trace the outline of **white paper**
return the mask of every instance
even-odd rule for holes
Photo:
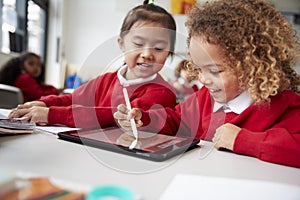
[[[8,118],[8,116],[11,111],[11,109],[0,109],[0,118],[3,119]]]
[[[50,134],[55,134],[55,135],[59,133],[60,132],[71,131],[75,130],[79,130],[79,128],[74,128],[63,126],[36,126],[36,128],[34,129],[39,130],[45,132],[52,133]]]
[[[171,200],[194,199],[217,200],[225,199],[236,200],[252,200],[256,199],[273,200],[300,200],[300,187],[298,186],[264,181],[241,179],[235,179],[214,177],[191,175],[180,174],[175,176],[175,177],[160,198],[160,200]]]

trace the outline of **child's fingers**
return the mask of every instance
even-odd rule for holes
[[[128,116],[128,115],[118,111],[113,114],[113,115],[115,119],[120,120],[127,120]]]
[[[136,120],[134,121],[139,121],[142,117],[142,113],[140,109],[136,108],[133,108],[131,111],[131,115],[130,113],[131,117],[132,117]]]
[[[123,104],[119,104],[117,108],[118,110],[113,115],[115,119],[116,119],[118,123],[122,128],[126,130],[130,130],[132,129],[131,126],[130,119],[133,118],[135,119],[137,127],[139,127],[143,125],[142,121],[140,120],[142,116],[142,113],[140,109],[137,108],[133,108],[128,114],[128,111],[127,107]]]
[[[144,123],[140,120],[138,120],[137,122],[136,120],[136,125],[137,127],[141,127],[143,124]]]
[[[31,122],[31,115],[32,114],[28,113],[22,117],[24,119],[21,121],[26,122]]]
[[[118,123],[123,129],[128,130],[132,130],[131,124],[130,121],[126,120],[118,120]]]
[[[9,113],[8,118],[14,118],[15,112],[17,109],[16,108],[14,109]]]
[[[27,110],[33,106],[34,105],[30,102],[28,102],[24,104],[20,104],[15,108],[11,111],[8,117],[11,118],[17,118],[22,116],[29,112],[29,110]]]
[[[117,110],[122,113],[127,114],[128,110],[126,106],[123,104],[121,104],[117,106]]]
[[[18,118],[23,116],[27,114],[28,112],[29,114],[29,110],[27,109],[14,109],[9,115],[8,117],[11,118]]]
[[[32,102],[27,102],[24,104],[17,105],[19,106],[17,107],[18,109],[29,108],[36,106],[42,107],[46,107],[46,104],[44,102],[40,101],[30,101]]]
[[[24,109],[29,108],[32,106],[29,104],[19,104],[17,107],[17,109]]]

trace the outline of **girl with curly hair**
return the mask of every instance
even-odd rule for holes
[[[299,41],[297,41],[296,33],[286,19],[272,5],[262,0],[215,0],[194,7],[188,17],[186,24],[189,30],[188,41],[190,61],[188,65],[189,71],[199,79],[204,86],[195,94],[173,109],[168,108],[146,112],[136,108],[132,109],[130,114],[141,128],[166,134],[173,134],[177,133],[199,138],[203,140],[211,140],[217,149],[226,149],[236,153],[256,157],[264,161],[297,167],[300,167],[300,102],[299,89],[300,77],[293,68],[299,53]],[[131,126],[128,120],[128,111],[124,105],[119,105],[118,110],[114,115],[122,127],[127,129]]]

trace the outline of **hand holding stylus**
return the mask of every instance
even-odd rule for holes
[[[133,135],[135,138],[135,139],[131,144],[129,147],[129,149],[133,149],[136,145],[138,140],[138,133],[136,124],[134,119],[132,118],[130,118],[130,122],[133,134]],[[126,105],[128,110],[131,111],[131,105],[129,99],[128,93],[126,88],[123,88],[123,94],[125,99]]]
[[[132,108],[131,111],[127,109],[126,105],[122,104],[119,104],[117,108],[117,112],[114,113],[114,117],[118,122],[119,125],[124,129],[130,131],[128,130],[132,130],[131,125],[130,119],[133,118],[137,127],[141,127],[143,124],[141,120],[142,114],[140,109],[138,108]]]

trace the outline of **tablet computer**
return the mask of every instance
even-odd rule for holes
[[[132,149],[129,148],[130,145],[135,139],[130,132],[117,128],[109,128],[107,129],[79,130],[74,131],[62,132],[58,133],[59,140],[61,139],[102,149],[120,153],[141,158],[154,161],[163,161],[197,147],[200,140],[199,139],[171,136],[153,133],[142,131],[138,131],[138,140],[136,146]]]

